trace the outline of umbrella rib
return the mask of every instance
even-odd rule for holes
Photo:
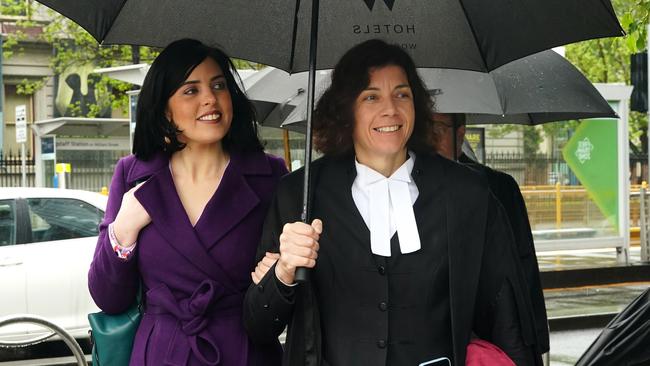
[[[472,33],[473,38],[479,52],[478,52],[480,56],[486,71],[491,71],[488,66],[484,56],[481,48],[478,42],[476,33],[472,23],[470,21],[462,0],[458,0],[459,3],[462,11],[464,14],[468,24]]]
[[[294,62],[295,54],[296,41],[297,37],[298,19],[298,14],[300,7],[301,3],[300,0],[296,0],[296,5],[294,15],[294,22],[291,47],[291,52],[289,66],[289,73],[293,73]]]
[[[100,44],[104,45],[104,42],[108,34],[109,34],[113,27],[116,19],[120,14],[125,5],[128,0],[123,0],[119,8],[115,13],[114,17],[111,20],[110,25],[106,31],[102,34]]]
[[[620,23],[616,14],[613,7],[614,6],[607,6],[607,2],[603,1],[605,0],[600,0],[601,4],[607,9],[610,15],[617,25],[618,25],[621,32],[621,36],[625,36],[626,34],[625,30],[621,27]],[[598,37],[601,38],[605,38],[603,37]],[[611,1],[610,4],[611,5]]]

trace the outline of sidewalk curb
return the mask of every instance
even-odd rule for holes
[[[620,266],[593,268],[547,271],[541,272],[540,276],[543,289],[561,289],[575,287],[594,286],[636,282],[650,282],[650,264],[637,264],[639,265]]]
[[[550,318],[548,319],[550,331],[553,332],[559,331],[574,330],[594,328],[604,328],[618,313],[598,313],[594,314],[574,316],[570,316]]]

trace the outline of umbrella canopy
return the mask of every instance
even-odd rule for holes
[[[435,97],[436,111],[443,113],[467,113],[467,124],[503,124],[508,123],[533,125],[545,122],[602,117],[618,117],[606,101],[586,77],[569,62],[552,50],[548,50],[517,60],[488,73],[449,69],[419,69],[418,71],[430,91]],[[281,114],[269,115],[265,121],[267,126],[277,126],[304,133],[307,108],[306,96],[296,96],[292,101],[291,107],[284,111],[285,118]],[[290,76],[284,76],[284,80],[291,85],[291,90],[306,86],[306,81],[298,85],[297,73],[290,82]],[[323,90],[329,85],[329,78],[323,78],[317,86],[319,90]],[[281,77],[286,74],[278,69],[268,72]],[[319,71],[323,76],[327,71]]]
[[[533,125],[556,121],[604,117],[618,117],[609,104],[586,77],[566,59],[552,50],[547,50],[509,63],[487,74],[455,70],[434,70],[425,72],[425,82],[435,88],[440,85],[439,93],[436,97],[436,110],[443,113],[467,113],[467,124],[522,124]]]
[[[627,306],[606,326],[598,337],[576,363],[576,366],[643,365],[649,365],[650,359],[650,287],[640,295]]]
[[[256,109],[258,122],[263,126],[280,128],[281,124],[298,105],[305,102],[307,94],[306,91],[308,80],[308,74],[304,72],[291,75],[279,69],[268,67],[259,71],[243,80],[243,85],[247,95],[254,105]],[[317,96],[324,91],[323,87],[329,85],[325,80],[329,80],[330,72],[321,70],[316,73]],[[304,133],[304,126],[300,127],[296,126],[297,130],[290,126],[286,129]]]
[[[513,60],[556,46],[587,39],[623,35],[622,30],[609,0],[583,0],[579,1],[551,0],[537,1],[478,0],[320,0],[318,27],[317,69],[332,68],[344,52],[364,40],[378,38],[401,45],[408,50],[419,67],[437,67],[489,71]],[[307,71],[309,66],[311,6],[316,0],[197,0],[189,1],[167,0],[113,0],[91,1],[67,0],[38,0],[43,4],[72,19],[103,44],[130,44],[162,47],[179,38],[195,38],[209,45],[219,46],[232,56],[263,63],[291,72]]]

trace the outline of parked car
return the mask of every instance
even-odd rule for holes
[[[0,299],[0,318],[16,314],[33,314],[41,316],[64,328],[77,338],[87,337],[88,328],[87,313],[98,311],[88,292],[87,283],[87,274],[97,240],[98,226],[103,217],[108,198],[98,193],[85,191],[43,188],[0,188]],[[41,333],[45,330],[37,326],[17,324],[0,328],[0,340],[18,340],[32,337],[36,333]]]

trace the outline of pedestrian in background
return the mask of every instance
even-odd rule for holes
[[[527,317],[532,315],[534,328],[523,331],[529,344],[535,344],[538,361],[541,363],[541,355],[549,351],[549,330],[543,291],[532,233],[525,202],[518,185],[513,177],[503,172],[492,169],[471,159],[461,151],[466,131],[466,118],[464,114],[433,113],[435,145],[439,154],[451,160],[455,160],[477,171],[486,178],[490,189],[504,209],[513,235],[523,280],[527,296],[517,299],[521,307],[528,309]]]

